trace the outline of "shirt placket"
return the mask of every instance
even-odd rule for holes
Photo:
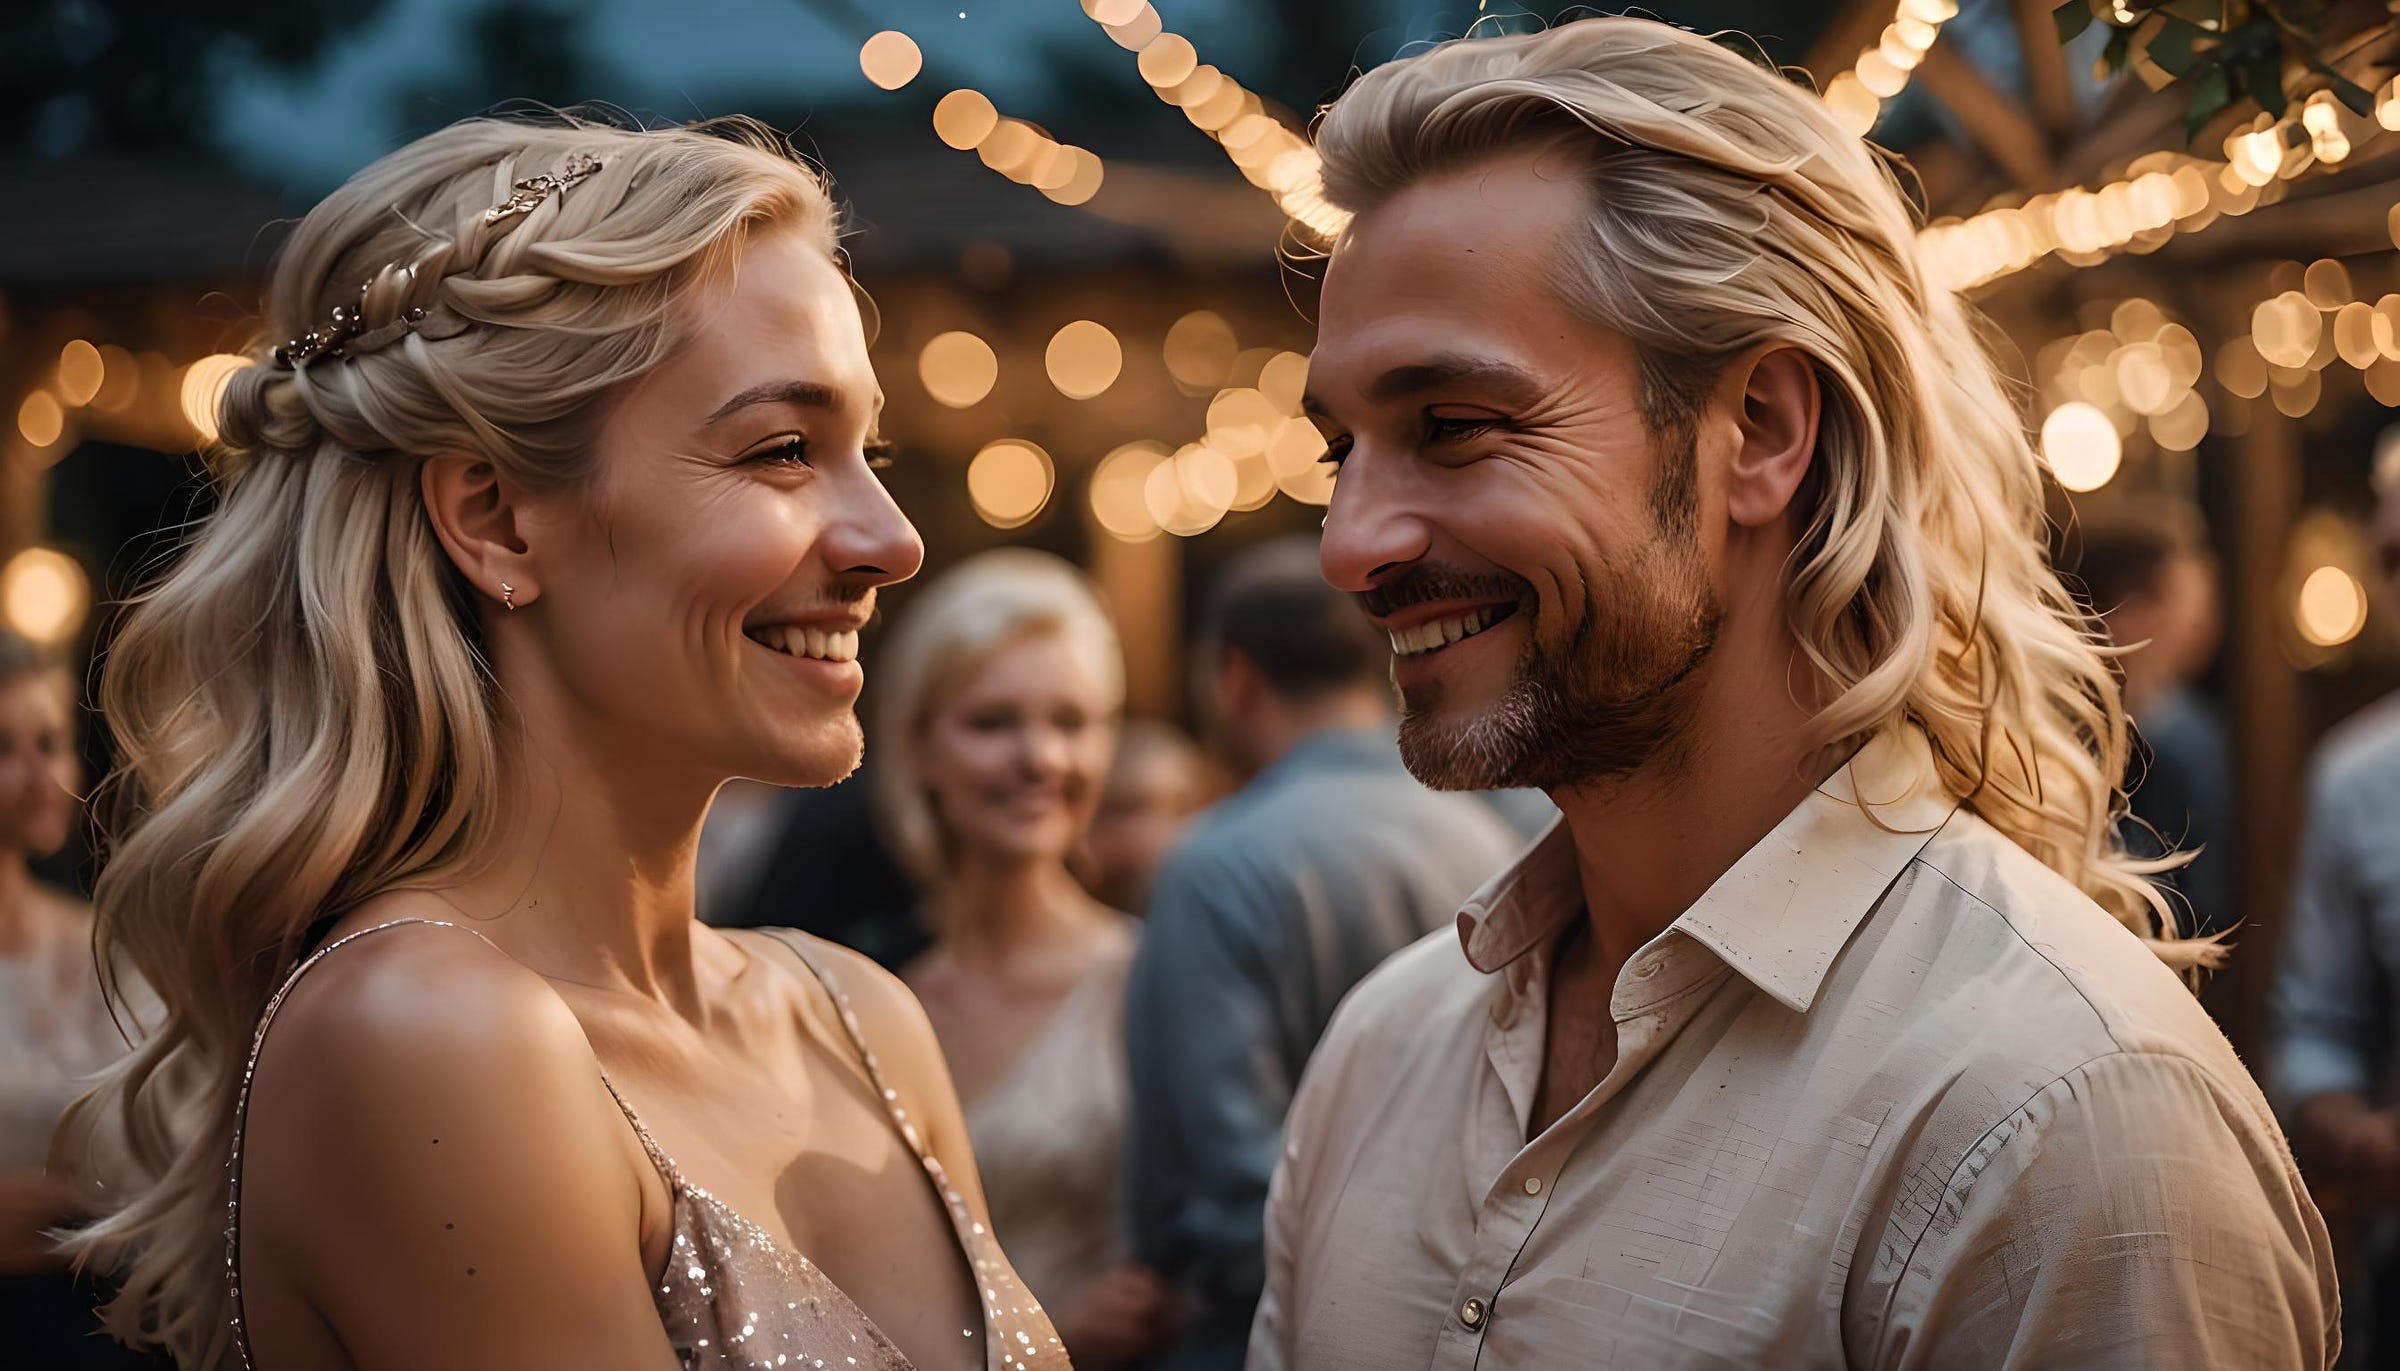
[[[1603,1112],[1691,1018],[1704,996],[1694,993],[1702,983],[1731,973],[1688,939],[1669,934],[1628,961],[1611,999],[1618,1035],[1617,1060],[1606,1078],[1540,1136],[1522,1144],[1504,1165],[1480,1202],[1471,1256],[1460,1271],[1435,1350],[1432,1371],[1467,1371],[1478,1366],[1484,1342],[1497,1321],[1507,1316],[1505,1288],[1520,1257],[1558,1193],[1562,1174]],[[1535,975],[1506,1020],[1486,1025],[1486,1061],[1517,1103],[1516,1136],[1520,1138],[1541,1071],[1547,990],[1546,969]]]

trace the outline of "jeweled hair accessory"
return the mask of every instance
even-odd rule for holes
[[[342,358],[356,353],[371,351],[418,327],[429,315],[423,304],[403,309],[387,322],[370,329],[365,320],[365,302],[376,281],[372,279],[360,287],[355,300],[332,308],[328,322],[274,348],[275,361],[295,369],[321,357]],[[537,175],[513,181],[508,198],[484,212],[480,221],[485,230],[530,213],[550,198],[601,170],[602,161],[586,152],[571,155],[558,173]],[[407,275],[401,294],[404,299],[418,290],[415,267],[391,268]]]
[[[602,161],[588,154],[578,153],[570,157],[560,172],[554,175],[546,173],[514,181],[508,199],[486,211],[483,220],[486,225],[496,224],[512,217],[529,214],[551,196],[562,192],[601,169]]]

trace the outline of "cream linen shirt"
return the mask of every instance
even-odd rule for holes
[[[2339,1349],[2335,1273],[2325,1230],[2262,1095],[2194,998],[2135,937],[2064,880],[1940,791],[1920,732],[1884,734],[1805,800],[1620,972],[1611,999],[1620,1052],[1607,1079],[1539,1136],[1526,1136],[1542,1065],[1551,948],[1582,907],[1574,846],[1562,824],[1468,904],[1457,924],[1400,952],[1348,998],[1306,1072],[1269,1199],[1266,1288],[1249,1348],[1251,1371],[1396,1371],[1401,1368],[1972,1367],[2323,1368]]]

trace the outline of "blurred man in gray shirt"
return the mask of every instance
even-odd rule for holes
[[[1465,897],[1515,855],[1522,839],[1483,798],[1427,791],[1403,768],[1392,732],[1387,643],[1319,574],[1314,543],[1296,539],[1259,547],[1227,570],[1206,616],[1202,668],[1212,742],[1245,786],[1199,818],[1157,874],[1125,1015],[1133,1090],[1126,1171],[1133,1252],[1184,1289],[1193,1303],[1185,1337],[1163,1364],[1175,1368],[1239,1368],[1263,1276],[1263,1208],[1286,1110],[1303,1067],[1343,994],[1387,956],[1433,929],[1449,929]]]
[[[2362,1220],[2363,1286],[2348,1292],[2346,1318],[2363,1366],[2400,1363],[2400,1090],[2394,1089],[2400,1038],[2400,811],[2400,692],[2363,709],[2328,733],[2316,752],[2308,783],[2307,824],[2273,997],[2273,1030],[2268,1067],[2270,1093],[2290,1124],[2296,1150],[2313,1179],[2342,1187]],[[2400,426],[2386,432],[2376,466],[2375,547],[2385,578],[2400,590]]]

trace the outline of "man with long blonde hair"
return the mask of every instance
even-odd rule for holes
[[[1297,1095],[1268,1215],[1268,1283],[1250,1348],[1253,1368],[2134,1365],[2322,1367],[2339,1348],[2327,1236],[2261,1096],[2178,976],[2219,952],[2187,938],[2117,835],[2126,717],[2101,647],[2045,558],[2040,473],[2021,420],[1960,302],[1927,285],[1893,174],[1802,87],[1712,41],[1640,19],[1596,18],[1534,35],[1452,43],[1371,72],[1328,110],[1319,133],[1327,198],[1352,215],[1328,262],[1307,401],[1341,470],[1321,549],[1323,571],[1392,636],[1410,768],[1439,787],[1542,786],[1564,821],[1442,931],[1390,961],[1346,1002]]]

